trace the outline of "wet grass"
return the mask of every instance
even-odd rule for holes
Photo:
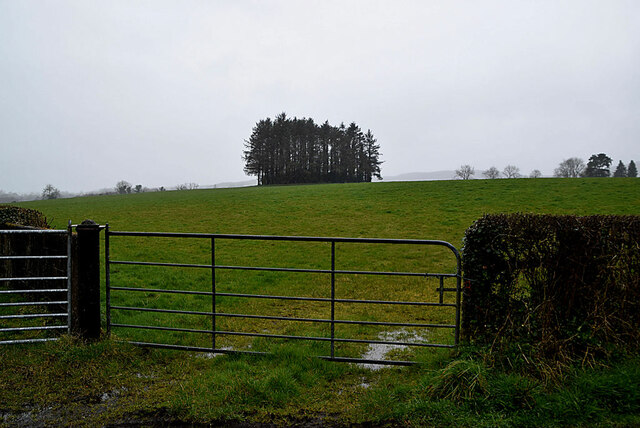
[[[213,356],[144,349],[106,340],[98,343],[83,344],[64,337],[61,341],[39,345],[0,348],[3,368],[0,374],[3,390],[0,400],[1,421],[10,426],[19,424],[46,426],[103,426],[111,424],[223,424],[241,421],[254,424],[267,423],[281,425],[313,423],[334,426],[365,424],[369,426],[546,426],[634,426],[640,423],[640,359],[636,356],[622,356],[606,365],[590,368],[575,366],[566,369],[562,382],[550,383],[524,373],[507,372],[488,365],[481,352],[443,350],[422,354],[418,366],[373,371],[351,364],[337,364],[313,357],[316,351],[308,346],[272,346],[268,356]]]
[[[364,237],[445,240],[460,248],[465,229],[483,213],[517,211],[566,214],[631,214],[640,212],[640,190],[634,179],[535,179],[390,183],[337,184],[164,192],[30,202],[22,205],[41,210],[57,227],[65,227],[68,218],[77,224],[87,217],[118,230],[275,235]],[[336,249],[336,269],[362,270],[455,273],[455,260],[447,248],[438,247],[337,244]],[[308,269],[330,269],[330,244],[310,243],[218,240],[214,243],[217,265],[286,267]],[[222,292],[329,298],[331,277],[327,274],[281,273],[217,270],[216,290]],[[111,241],[111,259],[198,264],[211,264],[211,242],[207,239],[190,239],[115,237]],[[438,301],[435,279],[336,275],[336,298],[395,300]],[[211,273],[209,269],[162,268],[114,265],[111,277],[114,286],[211,292]],[[338,319],[351,320],[454,324],[454,310],[442,308],[430,310],[384,305],[343,304],[335,305]],[[279,301],[217,297],[217,312],[329,319],[330,309],[327,303]],[[203,312],[211,311],[211,299],[200,296],[117,291],[112,294],[113,305],[188,310]],[[298,322],[261,321],[227,317],[217,319],[217,329],[270,334],[292,334],[327,337],[327,326]],[[117,310],[112,314],[114,323],[204,330],[212,329],[210,317],[171,315]],[[117,335],[134,339],[194,346],[210,346],[211,337],[205,333],[164,332],[116,328]],[[375,339],[383,330],[341,324],[336,333],[338,337],[360,336]],[[241,336],[219,336],[218,346],[246,348],[251,340]],[[429,332],[432,341],[453,344],[452,331],[440,329]],[[338,350],[342,356],[356,356],[364,349],[351,345],[339,345]],[[445,303],[453,303],[452,293],[447,293]],[[448,280],[445,287],[455,287],[455,281]]]
[[[495,368],[479,354],[428,349],[397,351],[397,356],[423,362],[419,366],[372,371],[355,365],[330,363],[313,357],[328,354],[327,344],[221,336],[217,346],[272,351],[274,355],[261,357],[231,356],[205,358],[187,353],[139,349],[109,340],[87,346],[66,338],[62,342],[31,346],[0,348],[2,358],[0,411],[11,411],[10,418],[32,408],[39,415],[53,414],[66,424],[100,425],[131,420],[178,420],[193,423],[240,421],[288,423],[321,419],[325,423],[351,424],[358,423],[422,426],[450,424],[458,426],[548,426],[614,424],[639,424],[638,357],[628,356],[595,368],[570,368],[560,383],[527,374]],[[41,210],[59,228],[89,218],[118,230],[313,236],[333,236],[446,240],[460,249],[464,231],[477,217],[490,212],[527,212],[565,214],[640,214],[640,187],[635,179],[523,179],[398,183],[346,184],[185,191],[82,198],[24,203],[20,205]],[[451,252],[434,248],[355,246],[338,245],[336,268],[399,271],[452,272]],[[216,241],[216,262],[225,265],[270,266],[328,269],[330,250],[326,244],[301,244]],[[222,271],[216,273],[218,291],[328,297],[328,275]],[[112,259],[210,264],[210,242],[113,237]],[[407,278],[385,281],[375,277],[337,275],[337,298],[393,298],[437,301],[437,281]],[[113,285],[210,291],[212,273],[207,269],[162,268],[114,265]],[[325,303],[279,302],[220,297],[216,303],[219,311],[316,318],[328,318],[328,307]],[[452,311],[406,309],[342,304],[336,307],[337,318],[345,319],[451,323]],[[211,301],[200,296],[178,296],[159,293],[114,292],[112,304],[211,311]],[[326,325],[297,322],[251,321],[219,317],[217,328],[323,337],[328,334]],[[120,311],[113,314],[115,322],[200,329],[211,329],[209,317],[168,315]],[[141,338],[189,345],[210,346],[211,334],[145,331],[141,333],[122,328],[113,330],[116,338]],[[336,336],[376,337],[386,329],[366,326],[338,326]],[[367,350],[364,346],[350,344],[337,347],[338,355],[359,356]],[[431,329],[425,332],[430,342],[453,340],[450,331]]]
[[[65,227],[69,218],[76,224],[88,217],[102,224],[109,223],[113,230],[254,234],[269,235],[374,237],[381,238],[443,239],[459,246],[465,230],[473,221],[484,213],[503,212],[526,212],[585,215],[594,214],[637,214],[640,210],[640,190],[636,179],[537,179],[341,184],[259,187],[118,195],[28,202],[19,205],[41,210],[56,227]]]

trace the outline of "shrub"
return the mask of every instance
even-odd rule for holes
[[[555,358],[598,353],[607,350],[611,345],[637,349],[640,344],[640,216],[591,216],[585,217],[521,214],[484,215],[466,231],[463,250],[463,267],[465,279],[462,326],[464,339],[471,342],[499,345],[511,342],[531,343],[539,356]]]

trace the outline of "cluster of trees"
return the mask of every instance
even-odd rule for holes
[[[633,160],[631,160],[628,167],[624,165],[622,161],[620,160],[613,175],[615,177],[637,177],[638,172],[635,164]]]
[[[132,185],[128,182],[124,180],[123,180],[121,181],[120,181],[116,184],[115,189],[116,193],[121,194],[127,194],[132,193]]]
[[[507,165],[502,171],[498,170],[494,165],[481,173],[487,179],[497,179],[502,177],[507,178],[519,178],[523,177],[518,166],[513,165]],[[460,169],[456,169],[455,174],[456,178],[465,179],[463,180],[470,179],[475,175],[475,168],[469,165],[462,165]],[[529,175],[530,178],[538,178],[542,176],[541,172],[535,168]]]
[[[575,157],[570,158],[562,161],[558,167],[554,172],[554,176],[565,178],[590,177],[611,177],[610,167],[613,162],[611,158],[604,153],[599,153],[591,156],[586,164],[582,159]],[[632,159],[627,166],[620,160],[613,174],[614,177],[637,177],[638,172],[634,161]]]
[[[257,176],[258,185],[327,182],[370,182],[373,177],[381,178],[380,171],[379,146],[370,129],[365,133],[353,122],[347,127],[343,124],[337,127],[330,125],[327,120],[321,125],[317,125],[311,118],[289,119],[283,112],[273,120],[269,118],[257,122],[249,139],[245,141],[243,156],[245,163],[244,171],[248,175]]]
[[[199,188],[199,185],[196,183],[191,182],[189,183],[180,184],[176,186],[176,190],[194,190]]]
[[[130,183],[124,180],[120,180],[115,187],[115,192],[119,194],[142,193],[152,191],[166,191],[166,187],[162,187],[155,189],[150,189],[143,186],[139,184],[134,186]],[[197,183],[190,182],[176,185],[176,190],[194,190],[200,187]]]

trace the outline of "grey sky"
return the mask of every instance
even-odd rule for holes
[[[39,192],[48,182],[63,190],[76,192],[111,187],[121,179],[151,187],[193,182],[203,185],[243,180],[242,144],[257,121],[283,112],[335,124],[354,121],[365,130],[370,128],[381,144],[383,177],[409,172],[454,169],[467,162],[478,170],[515,164],[527,175],[534,167],[549,175],[564,158],[604,152],[617,161],[640,160],[640,1],[326,1],[58,1],[0,0],[0,190],[15,192]]]

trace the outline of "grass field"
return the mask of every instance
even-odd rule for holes
[[[461,249],[465,229],[483,213],[522,212],[587,215],[596,214],[640,214],[640,182],[635,179],[521,179],[258,187],[166,192],[39,201],[19,204],[42,211],[57,228],[89,218],[116,231],[149,231],[273,235],[427,239],[446,240]],[[425,362],[420,368],[394,369],[372,372],[353,366],[308,362],[308,355],[328,354],[326,343],[274,346],[271,340],[231,337],[218,344],[236,349],[275,349],[281,359],[183,359],[175,353],[157,352],[150,356],[128,348],[105,349],[105,345],[75,352],[123,352],[123,358],[134,360],[139,373],[153,372],[157,381],[124,382],[128,396],[151,382],[155,394],[142,400],[144,406],[122,407],[120,412],[159,410],[151,401],[155,399],[173,415],[192,421],[235,419],[275,420],[330,413],[343,422],[444,423],[493,426],[525,423],[535,413],[545,425],[568,423],[571,414],[580,423],[597,420],[618,420],[606,409],[583,420],[580,413],[560,406],[543,384],[525,377],[509,378],[510,374],[496,373],[464,356],[462,377],[477,370],[476,378],[495,379],[467,399],[433,392],[446,373],[457,369],[448,351],[422,351],[403,356]],[[393,271],[452,272],[456,264],[449,250],[436,248],[361,246],[343,244],[336,247],[336,268]],[[230,242],[216,242],[217,264],[328,269],[329,260],[328,244]],[[220,271],[218,291],[328,297],[327,277],[320,275]],[[205,264],[211,261],[209,241],[113,237],[111,259]],[[338,276],[336,287],[337,298],[386,298],[436,300],[436,281],[423,279],[389,279]],[[173,268],[116,266],[112,275],[113,285],[172,289],[207,290],[211,284],[210,271]],[[452,310],[397,310],[379,306],[345,305],[335,308],[340,319],[451,323]],[[220,311],[327,318],[327,304],[278,303],[227,298],[218,301]],[[158,293],[118,293],[113,295],[114,305],[152,307],[177,306],[194,310],[210,310],[211,302],[196,296],[179,297]],[[218,327],[245,331],[327,336],[326,327],[304,323],[226,319]],[[211,320],[120,311],[113,314],[114,322],[210,329]],[[116,329],[115,336],[205,346],[209,339],[201,335]],[[477,408],[483,388],[504,388],[494,394],[523,393],[529,405],[515,409],[515,403]],[[381,328],[341,326],[335,334],[374,338],[383,332]],[[452,343],[451,331],[425,331],[428,341]],[[365,350],[363,346],[341,345],[337,355],[360,356]],[[612,375],[636,380],[639,374],[625,365]],[[552,411],[566,414],[556,421],[543,414],[545,406]],[[208,374],[187,379],[176,372]],[[159,370],[154,359],[160,359],[168,368]],[[19,396],[3,404],[10,407],[20,400]],[[48,355],[66,352],[52,346]],[[178,375],[181,390],[171,390]],[[580,403],[582,393],[575,392],[574,403]],[[570,394],[562,388],[556,394]]]
[[[465,229],[483,213],[517,211],[547,213],[593,214],[600,213],[632,214],[640,212],[640,194],[635,180],[598,180],[524,179],[318,185],[164,192],[32,202],[23,205],[41,210],[57,227],[64,227],[69,218],[76,224],[88,217],[101,224],[109,223],[112,230],[271,235],[396,238],[445,240],[460,248]],[[339,244],[336,248],[336,269],[386,271],[455,273],[455,259],[447,248],[437,247]],[[313,269],[330,269],[330,246],[325,243],[301,243],[219,240],[216,244],[216,263],[220,265],[262,266]],[[330,297],[330,277],[326,274],[288,274],[268,272],[217,271],[217,292],[315,297]],[[437,302],[437,279],[337,275],[336,298]],[[209,264],[211,259],[210,240],[182,240],[163,238],[115,238],[111,242],[111,259],[196,264]],[[209,291],[211,287],[211,272],[205,269],[118,266],[113,266],[111,278],[113,286]],[[336,318],[344,320],[455,324],[454,311],[449,308],[431,308],[382,305],[342,304],[336,306]],[[218,312],[330,319],[329,305],[321,302],[296,302],[220,297],[216,301]],[[112,294],[112,303],[117,306],[210,311],[211,299],[207,297],[121,291]],[[328,337],[329,325],[219,317],[216,330]],[[212,328],[209,317],[114,310],[114,323],[205,330]],[[203,333],[165,332],[116,329],[116,335],[140,340],[206,347],[211,339]],[[376,340],[385,330],[380,327],[340,325],[336,336]],[[414,329],[406,333],[426,336],[431,343],[453,344],[451,329]],[[254,346],[250,338],[242,336],[224,336],[217,341],[218,347],[241,349]],[[340,344],[337,356],[358,357],[366,350],[365,345]],[[454,296],[449,292],[444,303],[454,303]],[[455,287],[455,282],[449,279],[445,286]],[[320,354],[329,354],[326,343]]]
[[[597,214],[640,214],[640,186],[636,179],[546,179],[488,180],[344,184],[260,187],[164,192],[77,198],[28,202],[19,205],[41,210],[55,226],[64,228],[69,218],[75,223],[90,218],[101,224],[109,223],[114,230],[164,231],[280,235],[335,236],[392,238],[444,239],[459,247],[465,230],[472,222],[484,213],[503,212],[525,212],[584,215]]]

